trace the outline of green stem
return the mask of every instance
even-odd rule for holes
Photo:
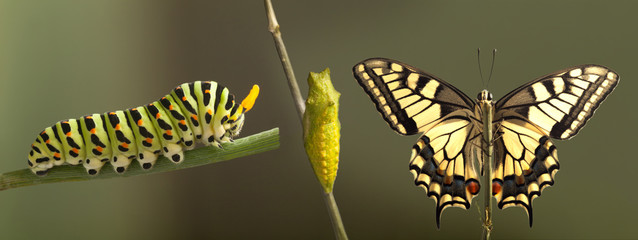
[[[268,30],[272,33],[273,37],[288,83],[298,114],[300,120],[303,124],[303,117],[305,110],[305,102],[301,94],[295,77],[294,72],[281,35],[280,26],[277,21],[272,4],[270,0],[264,0],[268,22]],[[336,202],[332,193],[326,193],[322,191],[324,200],[328,209],[335,234],[336,239],[348,239]]]
[[[333,192],[325,193],[324,191],[323,198],[324,196],[324,201],[328,207],[330,218],[331,216],[334,233],[337,239],[348,239],[340,214],[338,207],[334,198]]]
[[[181,164],[176,164],[162,156],[158,160],[151,170],[144,170],[137,164],[132,164],[125,173],[121,174],[116,173],[110,166],[105,166],[98,175],[94,176],[87,174],[85,169],[81,166],[65,165],[55,167],[49,171],[48,175],[43,177],[37,176],[28,169],[24,169],[0,174],[0,191],[15,188],[50,183],[104,179],[118,177],[125,177],[158,173],[172,171],[215,163],[276,149],[279,147],[279,129],[276,128],[236,140],[232,143],[223,144],[223,149],[218,149],[214,147],[204,147],[184,152],[185,159]]]
[[[484,178],[483,182],[485,187],[483,192],[485,200],[484,201],[485,205],[483,221],[483,239],[488,240],[490,239],[492,228],[493,228],[492,223],[492,177],[493,149],[492,138],[493,140],[492,127],[493,111],[491,103],[481,103],[483,126],[483,139],[482,143],[483,147],[482,151],[483,155],[483,168]]]

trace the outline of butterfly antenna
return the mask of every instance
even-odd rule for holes
[[[481,67],[480,60],[480,48],[477,48],[477,60],[478,64],[479,72],[483,86],[485,86],[485,81],[484,81]]]
[[[489,87],[489,83],[491,79],[494,67],[496,53],[497,51],[497,49],[493,49],[492,63],[491,66],[489,77],[488,79],[486,89],[487,87],[488,85]]]

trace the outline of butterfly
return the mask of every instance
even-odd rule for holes
[[[422,134],[412,149],[409,167],[415,178],[414,183],[425,190],[428,196],[436,201],[436,223],[439,228],[441,213],[448,207],[458,207],[469,209],[472,199],[480,192],[479,174],[483,175],[486,162],[482,156],[488,145],[493,148],[494,163],[492,163],[491,180],[492,195],[501,209],[512,206],[524,207],[528,215],[531,228],[533,220],[532,201],[541,195],[543,189],[554,184],[554,177],[560,167],[557,156],[557,151],[551,139],[565,140],[575,136],[592,116],[603,100],[611,93],[618,83],[619,77],[614,71],[599,65],[579,65],[546,75],[523,85],[507,94],[496,102],[492,101],[492,94],[485,90],[481,91],[475,101],[455,87],[433,75],[399,61],[383,58],[370,58],[353,66],[354,77],[369,96],[384,119],[394,131],[402,135]],[[483,129],[491,129],[487,134]]]

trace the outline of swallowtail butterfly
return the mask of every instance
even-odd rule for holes
[[[184,160],[183,149],[194,149],[196,141],[221,148],[221,143],[232,141],[232,137],[239,133],[244,123],[244,113],[251,109],[259,93],[259,87],[254,85],[248,96],[239,104],[235,103],[234,97],[227,88],[212,81],[197,81],[190,83],[185,83],[177,87],[167,95],[148,105],[100,114],[92,114],[76,119],[63,120],[43,130],[37,137],[28,155],[28,163],[31,170],[38,175],[45,175],[52,167],[64,164],[78,165],[82,164],[90,175],[97,175],[106,162],[110,162],[116,172],[123,173],[135,158],[144,169],[151,169],[160,153],[177,164]]]
[[[532,226],[532,200],[539,196],[544,188],[554,184],[554,176],[559,168],[556,148],[550,139],[564,140],[575,136],[592,116],[600,104],[613,90],[618,83],[618,75],[613,71],[601,65],[582,65],[569,68],[541,77],[514,90],[496,102],[492,102],[492,94],[485,90],[481,91],[476,102],[450,84],[426,72],[398,61],[384,58],[370,58],[353,66],[354,77],[372,100],[385,120],[395,132],[404,135],[423,133],[413,147],[409,167],[415,178],[414,183],[424,189],[429,197],[436,201],[436,222],[439,227],[442,210],[450,206],[468,209],[472,200],[479,192],[480,187],[478,175],[483,166],[482,149],[493,144],[494,158],[492,173],[492,196],[496,198],[498,207],[519,206],[525,208]],[[483,140],[484,128],[491,127],[492,137],[488,142]],[[483,122],[487,117],[492,122]]]

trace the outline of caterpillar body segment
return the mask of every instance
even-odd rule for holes
[[[112,155],[111,164],[116,172],[123,173],[128,167],[132,161],[132,160],[136,158],[138,151],[135,136],[126,112],[119,109],[118,111],[106,113],[108,117],[108,125],[107,129],[111,140]]]
[[[152,169],[160,153],[173,162],[179,163],[184,160],[183,150],[193,149],[197,141],[203,144],[221,147],[221,143],[232,141],[232,137],[240,132],[244,122],[244,113],[252,108],[260,89],[256,84],[241,104],[237,104],[228,89],[212,81],[198,81],[182,84],[165,96],[150,104],[129,109],[85,116],[80,118],[61,121],[43,130],[35,140],[28,155],[28,163],[31,170],[38,175],[45,175],[50,169],[63,164],[77,165],[82,164],[90,175],[96,175],[108,161],[117,173],[124,173],[133,160],[137,160],[143,169]]]
[[[64,162],[75,165],[82,163],[86,156],[84,149],[84,142],[81,127],[79,121],[76,119],[67,119],[69,120],[61,121],[55,124],[54,130],[57,130],[56,140],[62,143],[62,147],[57,149],[65,149],[61,152],[63,152]]]
[[[82,130],[82,136],[84,139],[86,155],[86,159],[83,164],[89,174],[93,175],[97,174],[104,164],[110,160],[112,154],[110,140],[107,131],[104,116],[100,114],[94,114],[85,116],[80,119],[80,123]]]

